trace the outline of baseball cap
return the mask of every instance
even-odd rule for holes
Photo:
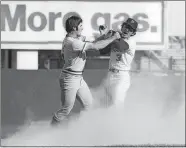
[[[124,21],[124,24],[126,24],[133,28],[135,31],[137,29],[138,25],[138,24],[134,19],[130,18],[128,18],[125,23]]]

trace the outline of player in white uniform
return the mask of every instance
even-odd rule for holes
[[[120,105],[120,106],[124,104],[125,97],[128,89],[129,89],[130,85],[130,74],[131,64],[135,55],[136,43],[133,36],[135,35],[137,30],[138,24],[134,19],[128,18],[127,21],[122,24],[120,33],[122,37],[122,38],[115,41],[105,48],[101,50],[100,51],[101,54],[110,53],[109,68],[108,76],[107,78],[106,91],[108,95],[106,99],[109,106],[114,104],[115,105]],[[101,34],[104,34],[104,27],[102,31],[101,29]]]
[[[98,50],[103,48],[115,40],[120,38],[120,37],[119,33],[118,33],[111,37],[107,39],[101,41],[89,42],[85,42],[86,38],[80,35],[83,29],[82,19],[76,16],[72,16],[66,20],[66,28],[67,34],[63,42],[62,52],[64,59],[65,63],[62,70],[60,77],[61,97],[61,108],[55,113],[54,114],[51,124],[54,125],[58,124],[67,119],[68,116],[74,105],[75,100],[76,98],[76,94],[80,99],[80,100],[83,105],[85,110],[87,110],[91,108],[92,100],[92,96],[88,86],[86,82],[84,81],[83,76],[83,72],[86,60],[86,51],[91,49]]]

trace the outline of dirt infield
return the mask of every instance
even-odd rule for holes
[[[185,76],[172,74],[168,75],[164,74],[164,75],[149,73],[132,73],[132,84],[130,88],[124,105],[124,109],[120,110],[111,108],[109,109],[97,109],[84,115],[76,121],[71,123],[70,128],[65,130],[62,128],[53,129],[48,125],[52,114],[59,106],[59,99],[58,72],[60,71],[54,71],[46,73],[46,71],[32,72],[33,73],[16,71],[12,72],[8,71],[4,71],[2,74],[2,102],[1,100],[2,108],[1,112],[2,130],[4,138],[2,141],[2,145],[11,146],[61,146],[65,145],[80,146],[106,145],[129,144],[184,144],[185,140]],[[106,75],[106,71],[97,70],[91,71],[88,70],[84,72],[85,78],[91,89],[95,99],[99,99],[102,91],[98,88]],[[73,110],[74,112],[78,112],[81,107],[77,102]]]

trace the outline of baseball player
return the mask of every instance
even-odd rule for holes
[[[76,16],[72,16],[66,20],[66,30],[67,34],[63,41],[62,53],[64,61],[64,65],[61,72],[59,80],[60,84],[61,92],[61,108],[55,113],[54,114],[51,124],[53,125],[57,125],[62,121],[66,121],[67,117],[72,109],[77,95],[82,103],[85,110],[87,110],[91,108],[92,100],[93,99],[91,93],[87,84],[84,80],[83,77],[83,72],[86,60],[86,51],[91,49],[98,50],[103,48],[115,40],[120,38],[120,37],[119,33],[115,34],[115,35],[104,40],[92,42],[87,42],[85,36],[84,38],[81,34],[83,29],[83,22],[81,18]]]
[[[108,95],[106,99],[107,99],[107,106],[113,104],[117,106],[118,105],[122,105],[124,101],[128,88],[129,90],[130,84],[130,76],[129,72],[131,68],[131,64],[135,54],[136,44],[136,43],[133,36],[135,35],[137,30],[138,24],[134,19],[128,17],[127,21],[122,24],[120,34],[121,34],[121,38],[117,40],[116,40],[106,47],[103,49],[99,51],[101,55],[105,54],[110,53],[109,67],[108,71],[109,69],[107,80],[108,81],[105,88]],[[106,29],[104,26],[100,26],[100,32],[102,36],[97,40],[100,40],[106,38],[111,35],[115,31],[110,31],[107,33]]]

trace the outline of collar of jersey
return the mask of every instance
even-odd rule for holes
[[[78,39],[80,37],[74,37],[67,34],[66,37],[72,37],[70,38]]]

